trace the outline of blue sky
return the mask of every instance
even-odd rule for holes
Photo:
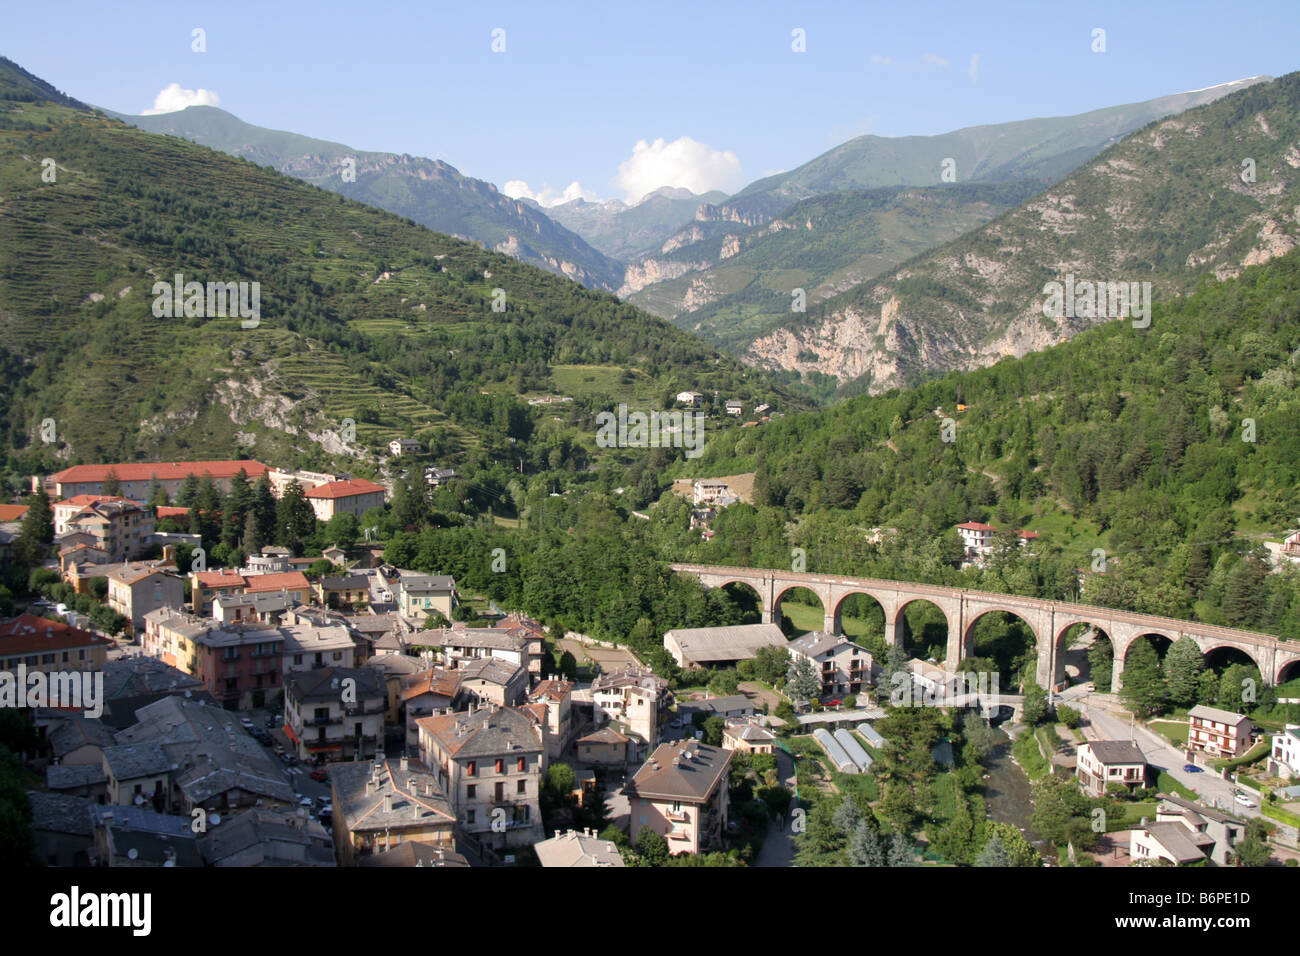
[[[1300,3],[1254,0],[1247,6],[1218,3],[674,3],[475,3],[241,2],[98,3],[13,4],[0,52],[77,98],[123,112],[142,112],[172,83],[182,92],[173,102],[194,101],[202,89],[243,120],[371,149],[437,157],[502,188],[514,180],[550,202],[573,182],[587,198],[632,198],[663,184],[734,191],[755,178],[795,166],[858,134],[929,134],[979,124],[1081,112],[1263,74],[1280,75],[1300,67]],[[206,53],[191,51],[195,27],[206,32]],[[1105,53],[1092,52],[1094,28],[1105,29]],[[792,51],[794,29],[804,30],[806,53]],[[496,28],[504,29],[505,52],[491,51]]]

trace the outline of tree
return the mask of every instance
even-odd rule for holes
[[[879,830],[872,816],[861,820],[851,833],[847,851],[850,865],[858,867],[866,866],[879,867],[887,865],[885,850],[880,838]]]
[[[1001,735],[996,729],[992,727],[988,720],[977,716],[972,715],[967,717],[963,726],[963,733],[968,744],[974,747],[979,760],[985,759],[1001,741]]]
[[[254,484],[250,509],[256,518],[259,543],[264,544],[275,539],[276,533],[277,504],[269,478],[264,472]]]
[[[984,847],[975,858],[973,865],[977,867],[1008,867],[1012,866],[1011,858],[1004,845],[1000,834],[994,833],[988,839]]]
[[[1162,711],[1165,705],[1166,691],[1160,672],[1159,659],[1153,646],[1146,637],[1138,637],[1129,649],[1123,668],[1123,685],[1120,695],[1126,707],[1139,717],[1149,717]]]
[[[566,798],[570,796],[574,790],[576,777],[572,767],[563,763],[554,763],[547,769],[547,785],[557,797]]]
[[[1167,654],[1164,665],[1169,700],[1177,705],[1184,706],[1194,704],[1197,699],[1200,677],[1205,668],[1204,657],[1194,639],[1185,635],[1174,643]]]
[[[1109,640],[1097,637],[1088,649],[1088,658],[1091,678],[1097,691],[1103,693],[1108,693],[1111,689],[1113,673],[1113,647]]]
[[[116,497],[121,495],[121,487],[118,475],[115,469],[110,467],[106,473],[103,481],[101,484],[101,495]]]
[[[725,722],[721,716],[714,714],[703,721],[704,743],[709,746],[718,747],[722,745],[722,738],[725,727]]]
[[[886,851],[887,865],[891,867],[905,867],[915,865],[912,844],[904,834],[896,831],[888,842]]]
[[[1014,824],[989,821],[985,823],[985,830],[990,839],[996,835],[1010,860],[1010,865],[1018,867],[1042,867],[1042,859],[1037,851],[1024,837]]]
[[[1238,865],[1248,867],[1260,867],[1267,866],[1271,857],[1271,851],[1267,842],[1267,832],[1258,818],[1252,818],[1247,823],[1247,828],[1242,840],[1238,843],[1235,849],[1235,859]]]
[[[43,561],[54,536],[54,525],[52,508],[48,496],[43,487],[39,487],[36,493],[28,498],[28,509],[21,521],[19,533],[13,544],[14,561],[21,567],[35,567]]]
[[[263,545],[257,514],[250,508],[244,520],[243,536],[241,542],[243,548],[247,554],[259,554]]]
[[[359,521],[354,514],[347,512],[339,512],[330,518],[325,527],[324,536],[333,544],[346,550],[354,545],[360,533]]]
[[[1261,681],[1258,669],[1252,665],[1233,663],[1224,670],[1220,681],[1218,699],[1219,706],[1237,712],[1246,712],[1254,709],[1257,703],[1257,696],[1261,687]]]
[[[1080,711],[1074,708],[1062,704],[1057,706],[1056,711],[1057,719],[1068,728],[1073,729],[1077,728],[1081,722],[1082,716]]]
[[[816,672],[810,659],[801,655],[792,660],[786,675],[787,681],[786,694],[794,700],[811,700],[819,696],[821,689],[821,681],[819,676]]]
[[[1027,681],[1024,686],[1023,721],[1028,727],[1033,727],[1042,722],[1047,712],[1046,691],[1034,681]]]
[[[300,550],[303,541],[313,533],[316,521],[314,512],[300,484],[294,479],[287,485],[277,507],[276,517],[277,525],[276,542],[283,546],[292,548],[296,553]]]
[[[643,826],[638,833],[636,843],[636,849],[639,856],[648,864],[652,866],[664,866],[670,857],[666,839],[648,826]]]

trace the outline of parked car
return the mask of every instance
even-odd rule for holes
[[[311,808],[314,806],[314,802],[312,798],[307,796],[300,796],[298,803],[299,806],[307,808]]]
[[[328,771],[322,768],[312,770],[309,774],[310,778],[318,782],[324,783],[328,781]]]
[[[1198,773],[1203,772],[1203,768],[1191,763],[1189,763],[1184,765],[1182,769],[1186,772],[1191,773]]]
[[[280,722],[276,715],[269,715],[265,721],[265,726],[267,730],[274,729],[279,726]]]
[[[1252,808],[1256,807],[1256,803],[1248,796],[1242,793],[1237,793],[1234,797],[1234,801],[1243,807]]]
[[[246,730],[252,730],[255,726],[253,721],[247,717],[240,717],[240,725]]]

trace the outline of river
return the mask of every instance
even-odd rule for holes
[[[1010,737],[995,747],[986,765],[988,779],[984,780],[986,805],[989,819],[1001,823],[1009,823],[1020,829],[1027,840],[1036,847],[1046,863],[1057,866],[1057,855],[1051,844],[1034,833],[1029,825],[1032,812],[1031,783],[1027,775],[1012,759]]]

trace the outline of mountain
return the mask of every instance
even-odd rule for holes
[[[940,135],[895,137],[866,135],[850,140],[791,171],[756,180],[729,199],[727,205],[740,213],[774,216],[793,202],[827,192],[888,186],[916,186],[940,183],[945,160],[955,160],[955,182],[1025,179],[1056,180],[1133,131],[1157,119],[1215,101],[1236,91],[1272,79],[1261,76],[1140,102],[1096,110],[1074,116],[1043,118],[965,128]]]
[[[714,205],[726,199],[726,193],[712,191],[697,195],[684,188],[662,187],[631,206],[615,199],[594,203],[579,199],[547,208],[546,212],[553,219],[579,235],[606,255],[625,261],[655,250],[671,235],[695,215],[701,205]]]
[[[723,348],[738,349],[790,318],[795,288],[803,290],[807,304],[822,301],[988,221],[1048,185],[1038,180],[1009,183],[982,183],[921,187],[895,187],[829,193],[796,203],[777,218],[757,227],[724,224],[706,239],[699,223],[687,230],[696,241],[683,242],[666,253],[630,266],[623,293],[627,294],[640,274],[668,275],[678,264],[715,263],[666,281],[657,281],[627,296],[629,301],[669,319]]]
[[[1268,80],[1255,78],[1084,114],[968,128],[941,135],[892,138],[865,136],[849,141],[795,169],[754,182],[722,203],[705,205],[660,247],[630,260],[620,295],[729,349],[739,350],[789,316],[791,289],[804,287],[810,301],[821,301],[987,221],[1009,207],[1003,203],[954,203],[954,196],[913,209],[925,222],[901,210],[882,209],[877,201],[915,203],[927,194],[915,190],[1015,183],[1015,192],[987,193],[1018,201],[1059,179],[1126,134],[1154,120]],[[814,224],[766,246],[780,256],[761,254],[751,257],[766,273],[744,267],[741,250],[767,232],[800,221]],[[827,219],[818,204],[803,210],[797,206],[819,196],[837,212]],[[845,259],[856,250],[871,252],[861,263],[846,269]],[[947,162],[952,181],[942,181]]]
[[[1183,294],[1204,277],[1224,278],[1290,250],[1300,234],[1296,204],[1300,157],[1300,73],[1250,86],[1215,102],[1151,124],[1108,149],[1061,182],[973,232],[825,301],[750,344],[746,357],[758,366],[832,375],[854,390],[877,392],[958,368],[970,368],[1045,348],[1105,319],[1080,306],[1072,315],[1044,315],[1049,282],[1149,282],[1156,300]]]
[[[658,409],[685,387],[793,408],[806,407],[758,372],[614,297],[258,165],[175,137],[153,135],[105,115],[24,97],[29,88],[0,75],[0,412],[5,471],[31,475],[59,462],[256,457],[304,466],[338,464],[374,472],[389,440],[416,436],[438,458],[508,461],[510,471],[565,469],[580,473],[594,457],[628,453],[597,448],[594,414],[619,402]],[[245,283],[245,313],[233,315],[233,298],[217,310],[215,283]],[[559,394],[572,401],[533,405],[526,399]],[[56,426],[53,442],[37,441],[47,418]],[[171,306],[183,290],[185,308]]]
[[[254,126],[223,110],[208,106],[193,106],[181,111],[155,115],[131,115],[105,112],[149,132],[176,136],[249,160],[407,218],[436,231],[483,243],[486,247],[575,280],[591,288],[614,291],[622,284],[622,265],[593,248],[579,236],[553,221],[534,206],[503,196],[492,184],[464,175],[445,162],[402,154],[360,151],[341,144]],[[345,159],[354,162],[355,181],[345,181],[343,173]]]

